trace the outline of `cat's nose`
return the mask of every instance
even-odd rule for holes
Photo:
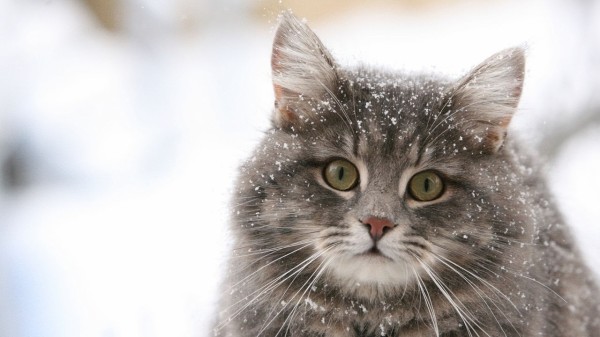
[[[370,235],[374,241],[378,241],[385,233],[395,227],[392,221],[386,218],[372,217],[368,217],[360,221],[369,228]]]

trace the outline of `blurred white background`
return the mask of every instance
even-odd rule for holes
[[[395,69],[435,71],[457,76],[501,48],[528,43],[528,70],[521,110],[514,122],[515,130],[546,158],[549,182],[593,269],[600,272],[600,178],[600,96],[600,3],[589,0],[500,0],[481,2],[462,0],[345,1],[139,0],[0,0],[0,159],[1,167],[0,208],[0,337],[176,337],[207,336],[227,246],[227,204],[237,166],[268,127],[273,98],[270,80],[270,49],[278,11],[287,8],[304,17],[342,64],[369,63]]]

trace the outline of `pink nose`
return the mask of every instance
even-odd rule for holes
[[[372,217],[368,217],[368,218],[361,220],[362,223],[370,228],[370,234],[374,241],[379,240],[386,232],[395,227],[393,223],[389,219],[385,218]]]

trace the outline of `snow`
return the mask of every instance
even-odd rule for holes
[[[0,2],[0,150],[0,157],[8,156],[7,149],[14,146],[24,151],[30,185],[19,191],[0,189],[0,336],[21,337],[167,336],[172,337],[206,336],[214,309],[227,243],[228,200],[239,162],[246,157],[268,126],[273,97],[269,66],[273,27],[251,22],[244,4],[200,5],[195,9],[220,12],[195,35],[183,36],[174,27],[180,22],[175,6],[183,2],[124,1],[125,15],[131,20],[124,38],[102,31],[78,1],[6,1]],[[514,122],[534,145],[541,133],[577,112],[592,91],[585,84],[598,79],[590,78],[580,49],[586,45],[576,25],[580,15],[564,1],[498,1],[487,5],[462,4],[416,13],[375,9],[338,15],[332,21],[309,22],[341,63],[370,63],[402,69],[437,71],[457,75],[504,47],[529,43],[529,69],[521,113]],[[600,180],[593,175],[600,170],[598,128],[585,131],[568,142],[550,167],[551,186],[593,267],[600,272],[597,219],[600,215],[595,203]]]

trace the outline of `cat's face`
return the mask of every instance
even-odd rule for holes
[[[519,218],[509,211],[506,200],[518,199],[514,180],[502,149],[506,128],[518,102],[522,83],[523,57],[521,50],[505,51],[488,59],[463,79],[455,82],[420,76],[413,77],[364,69],[341,70],[313,33],[303,24],[292,18],[285,18],[275,40],[273,63],[276,104],[274,125],[252,159],[243,168],[237,209],[245,241],[259,250],[270,250],[275,261],[288,263],[290,269],[309,271],[308,283],[320,277],[330,277],[350,291],[368,285],[384,290],[402,289],[409,283],[419,282],[419,277],[437,275],[443,270],[463,268],[484,255],[486,260],[493,261],[494,255],[502,251],[506,241],[519,235]]]
[[[313,197],[303,209],[316,206],[319,214],[314,214],[314,241],[333,276],[351,288],[356,284],[376,284],[384,286],[403,286],[422,271],[419,260],[430,265],[436,263],[434,255],[446,255],[442,249],[456,250],[455,237],[471,230],[463,202],[469,195],[460,187],[469,185],[463,176],[469,169],[460,154],[466,144],[458,133],[439,124],[444,117],[438,117],[446,102],[443,92],[448,88],[435,81],[377,77],[365,72],[344,75],[352,80],[344,84],[350,95],[338,91],[336,100],[316,103],[316,113],[331,120],[314,127],[318,131],[306,133],[315,136],[312,142],[305,142],[297,158],[309,158],[314,164],[304,181],[310,181],[312,186],[302,181],[295,182]],[[332,110],[322,109],[333,104]]]

